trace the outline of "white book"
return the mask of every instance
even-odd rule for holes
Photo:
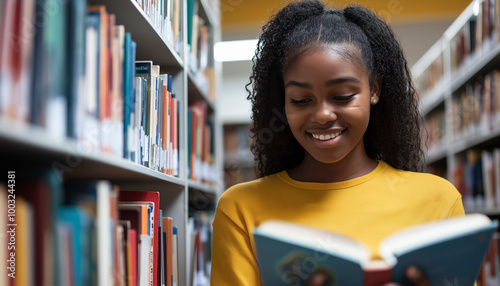
[[[139,258],[138,274],[139,278],[139,286],[149,286],[150,278],[150,257],[151,241],[151,237],[147,235],[140,235],[140,247],[138,256]]]
[[[109,181],[99,181],[97,184],[97,240],[97,278],[98,286],[105,286],[114,285],[113,252],[113,247],[112,238],[114,237],[112,231],[113,222],[110,216],[110,207],[111,185]]]

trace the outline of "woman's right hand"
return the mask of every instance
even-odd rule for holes
[[[418,268],[414,266],[411,266],[407,268],[405,272],[408,278],[412,282],[414,286],[430,286],[430,283],[424,273],[421,272]],[[382,286],[403,286],[403,285],[396,283],[393,282],[385,284]]]

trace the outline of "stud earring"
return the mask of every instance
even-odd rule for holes
[[[375,98],[373,98],[372,101],[373,104],[376,104],[377,103],[377,99]]]

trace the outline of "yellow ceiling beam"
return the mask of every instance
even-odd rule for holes
[[[380,16],[393,23],[423,21],[456,18],[469,4],[472,0],[378,0],[374,1],[366,0],[353,1],[345,0],[339,0],[335,1],[324,1],[333,7],[343,7],[351,3],[358,3],[368,7],[375,11]],[[221,8],[222,28],[231,30],[237,28],[259,29],[269,18],[273,14],[290,1],[276,0],[221,0]]]

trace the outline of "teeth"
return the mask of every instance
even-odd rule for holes
[[[320,140],[329,140],[336,137],[340,135],[341,132],[336,132],[338,133],[330,134],[312,134],[313,138]]]

